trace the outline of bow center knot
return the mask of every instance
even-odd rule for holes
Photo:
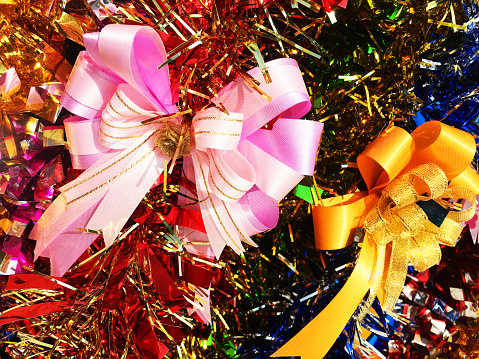
[[[384,245],[396,239],[407,237],[414,237],[419,233],[425,230],[426,225],[429,221],[427,215],[422,208],[421,204],[432,199],[439,203],[441,197],[446,191],[448,184],[446,174],[437,166],[431,163],[427,163],[419,166],[395,179],[383,190],[380,198],[373,209],[366,216],[364,229],[371,234],[378,245]]]
[[[186,156],[190,153],[192,148],[191,144],[190,135],[190,130],[189,126],[183,125],[177,125],[167,122],[165,127],[158,130],[156,135],[155,142],[156,146],[167,156],[171,158]]]

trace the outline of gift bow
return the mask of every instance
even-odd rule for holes
[[[469,165],[474,156],[476,147],[474,138],[467,133],[436,121],[432,121],[422,125],[410,134],[398,127],[392,127],[372,142],[358,158],[358,167],[370,191],[323,200],[323,206],[313,207],[316,246],[320,249],[339,249],[351,244],[358,227],[362,226],[366,233],[359,257],[353,271],[343,287],[327,307],[297,334],[271,356],[300,356],[304,359],[321,358],[325,356],[370,289],[373,299],[376,293],[383,305],[393,306],[402,289],[407,260],[412,260],[424,268],[439,260],[438,242],[454,246],[460,232],[456,224],[470,216],[470,211],[448,213],[440,228],[435,228],[416,207],[424,198],[419,195],[428,192],[427,199],[447,198],[455,196],[474,201],[474,197],[479,191],[479,177]],[[392,242],[395,247],[391,264],[385,260],[390,253],[385,243]],[[393,266],[389,283],[386,278],[387,296],[382,274],[387,268]],[[411,179],[423,178],[416,182],[417,188],[411,183]],[[421,238],[410,238],[417,233]],[[421,258],[427,252],[427,258]],[[434,239],[427,232],[432,232]]]
[[[424,271],[440,262],[441,256],[440,244],[454,246],[463,229],[458,223],[466,221],[474,216],[474,206],[463,212],[448,211],[446,218],[440,218],[438,223],[432,223],[419,204],[430,201],[440,204],[444,198],[463,198],[475,204],[475,195],[471,190],[461,187],[448,188],[448,183],[446,175],[439,167],[431,163],[426,163],[419,166],[393,180],[382,192],[381,196],[373,209],[369,211],[365,218],[363,229],[371,235],[376,245],[376,257],[370,280],[371,286],[368,303],[361,313],[365,315],[376,295],[382,280],[386,256],[386,245],[392,241],[391,257],[384,286],[385,296],[383,303],[383,310],[392,310],[403,288],[406,277],[409,262],[419,271]],[[426,195],[420,195],[424,189]]]
[[[65,89],[61,104],[76,116],[64,121],[73,167],[86,170],[81,176],[61,188],[61,194],[50,206],[32,230],[31,237],[37,241],[35,255],[50,257],[53,276],[62,276],[97,237],[96,233],[81,233],[78,227],[102,231],[106,246],[110,245],[142,199],[164,170],[165,163],[171,159],[158,148],[166,144],[160,137],[184,137],[183,142],[187,142],[185,128],[178,133],[172,130],[181,124],[181,114],[173,103],[167,66],[160,67],[167,59],[165,49],[158,33],[148,26],[108,25],[99,33],[84,34],[85,51],[79,56]],[[232,82],[221,91],[216,99],[228,111],[227,115],[213,107],[197,113],[193,120],[194,147],[183,163],[194,167],[200,206],[207,234],[214,252],[218,257],[227,243],[237,251],[242,251],[241,240],[252,243],[248,236],[275,227],[278,215],[278,203],[304,175],[312,174],[322,128],[322,124],[298,119],[310,110],[309,97],[296,62],[290,59],[280,59],[267,63],[274,83],[266,85],[258,67],[248,72],[258,82],[260,89],[271,97],[262,96],[241,78]],[[262,130],[263,125],[278,117],[272,130]]]

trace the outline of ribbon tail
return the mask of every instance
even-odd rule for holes
[[[159,177],[163,171],[164,161],[168,157],[161,155],[157,152],[151,155],[147,159],[136,164],[134,170],[125,172],[115,182],[115,186],[110,189],[104,197],[89,221],[86,228],[102,230],[106,247],[110,246],[145,195]]]
[[[50,258],[51,270],[51,275],[61,277],[81,255],[93,242],[99,235],[95,233],[88,233],[80,232],[77,228],[84,228],[90,217],[96,209],[101,198],[93,203],[85,203],[77,209],[79,211],[65,211],[65,207],[64,196],[59,196],[50,206],[37,223],[30,234],[30,238],[34,239],[37,243],[35,249],[35,258],[42,256]],[[78,213],[82,213],[79,217]]]
[[[184,197],[179,195],[178,202],[179,205],[185,205],[187,204],[191,211],[199,212],[200,221],[203,227],[202,231],[200,231],[196,228],[189,228],[196,226],[186,223],[177,226],[178,231],[178,235],[187,246],[188,251],[192,254],[211,259],[216,258],[211,246],[212,245],[205,245],[210,243],[206,234],[206,230],[204,227],[204,220],[201,215],[200,205]],[[186,179],[192,183],[195,181],[195,170],[192,158],[192,154],[183,158],[183,169]],[[180,191],[191,198],[193,198],[197,196],[196,190],[194,193],[184,186],[180,186]],[[200,243],[202,242],[205,244],[190,244],[193,243]]]
[[[381,285],[382,281],[385,263],[386,251],[386,245],[377,245],[376,255],[370,279],[369,281],[370,283],[369,295],[365,303],[358,316],[358,322],[361,323],[364,318],[370,310],[377,295]]]
[[[62,195],[49,207],[32,231],[30,237],[38,241],[35,251],[35,256],[45,256],[50,258],[52,275],[61,277],[91,244],[98,236],[98,234],[81,232],[77,228],[84,228],[102,230],[106,247],[111,245],[126,222],[163,170],[162,156],[152,155],[148,160],[139,162],[137,170],[141,172],[130,171],[120,176],[114,186],[106,194],[96,201],[84,202],[73,208],[65,210],[65,199]],[[139,178],[138,173],[143,173]]]
[[[194,166],[197,186],[198,196],[201,202],[200,207],[206,231],[207,234],[216,257],[219,258],[226,244],[233,248],[237,253],[243,252],[243,248],[241,244],[241,239],[238,233],[237,227],[231,216],[224,202],[210,192],[208,186],[207,179],[205,174],[208,173],[209,166],[207,157],[195,150],[191,156]]]
[[[67,190],[52,203],[34,228],[30,236],[37,241],[35,256],[46,256],[51,258],[53,274],[61,277],[99,235],[85,234],[77,229],[84,228],[104,231],[105,245],[110,246],[127,220],[163,170],[161,162],[165,157],[156,153],[152,144],[143,146],[144,140],[140,138],[140,147],[133,151],[129,149],[125,150],[129,155],[125,156],[122,152],[118,154],[107,154],[95,164],[95,168],[91,168],[83,173],[80,177],[66,185]],[[69,188],[74,188],[68,195],[64,194]],[[132,144],[133,149],[138,144]],[[144,137],[149,139],[148,134]]]
[[[237,224],[238,228],[242,228],[242,233],[243,241],[248,244],[254,247],[257,247],[257,245],[249,236],[258,233],[262,231],[257,230],[253,227],[248,219],[247,215],[243,211],[241,204],[237,202],[238,203],[233,203],[227,204],[230,213],[234,216],[234,220]]]
[[[324,310],[309,323],[297,334],[270,357],[278,357],[301,356],[302,359],[314,359],[323,358],[340,334],[359,305],[369,289],[369,280],[373,267],[376,249],[374,242],[371,236],[366,236],[362,249],[354,270],[349,278],[341,290]]]
[[[244,250],[240,239],[231,223],[225,210],[224,202],[223,202],[211,194],[200,206],[207,234],[214,253],[217,259],[220,257],[223,250],[226,245],[230,246],[236,253],[242,253]],[[204,193],[198,191],[199,195]]]
[[[257,246],[254,242],[249,236],[249,234],[245,230],[246,218],[243,214],[241,210],[238,211],[238,207],[232,205],[235,204],[222,202],[222,206],[233,226],[239,239],[241,244],[241,240],[242,241],[251,245],[255,247]],[[243,248],[240,244],[241,252]]]
[[[401,238],[393,241],[390,264],[386,280],[385,288],[386,294],[383,306],[384,310],[392,311],[393,308],[402,291],[406,277],[409,260],[409,251],[411,238]]]
[[[47,247],[64,231],[71,226],[72,223],[79,220],[78,213],[69,212],[65,212],[66,200],[65,196],[60,195],[48,208],[33,228],[29,238],[37,241],[35,249],[35,258],[42,254]],[[85,203],[80,206],[79,210],[83,212],[93,212],[92,207],[98,202],[93,202],[89,203]]]

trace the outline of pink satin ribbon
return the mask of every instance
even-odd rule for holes
[[[110,245],[142,199],[163,171],[164,161],[169,159],[155,146],[156,131],[166,124],[156,121],[142,121],[178,111],[172,102],[167,66],[157,69],[167,58],[160,36],[151,27],[126,25],[108,25],[99,33],[91,33],[84,36],[86,51],[78,58],[62,99],[63,106],[76,115],[64,122],[74,167],[87,170],[79,177],[61,188],[61,194],[50,206],[33,229],[31,237],[37,241],[35,255],[50,257],[52,275],[62,276],[96,238],[97,234],[80,232],[77,228],[102,230],[106,246]],[[309,111],[311,104],[297,63],[290,59],[280,59],[267,63],[273,84],[266,84],[258,67],[249,72],[260,84],[260,88],[273,98],[270,103],[242,79],[237,79],[220,92],[218,98],[228,111],[227,115],[213,107],[195,114],[192,125],[195,148],[184,160],[184,165],[193,170],[207,235],[215,254],[218,258],[226,244],[239,252],[243,250],[241,240],[254,245],[249,236],[274,227],[278,217],[278,202],[306,175],[312,175],[323,124],[298,119]],[[264,130],[263,126],[279,116],[272,130]],[[180,116],[170,122],[179,123]]]

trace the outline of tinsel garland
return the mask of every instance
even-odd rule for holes
[[[2,95],[2,216],[4,268],[15,257],[19,264],[11,270],[18,274],[33,272],[32,282],[2,281],[7,290],[2,299],[2,318],[8,317],[9,309],[32,308],[37,303],[44,303],[37,314],[15,314],[27,319],[4,325],[2,351],[14,358],[35,355],[42,357],[150,357],[168,352],[167,357],[214,358],[266,358],[302,328],[333,298],[350,272],[357,254],[355,245],[337,253],[314,250],[309,200],[316,202],[331,195],[350,193],[365,187],[355,166],[356,158],[383,129],[393,122],[411,130],[424,120],[440,120],[477,135],[477,47],[476,4],[465,1],[435,2],[349,2],[345,8],[332,4],[309,1],[233,1],[199,2],[184,1],[85,2],[75,0],[60,2],[0,2],[0,58],[4,72],[14,66],[22,86]],[[99,239],[59,284],[49,279],[48,261],[40,259],[33,263],[33,242],[27,238],[33,223],[56,195],[55,188],[76,177],[63,144],[62,121],[71,115],[64,110],[59,112],[58,97],[82,46],[81,33],[101,30],[108,23],[143,24],[164,32],[173,82],[187,83],[194,93],[178,89],[180,109],[200,109],[231,80],[263,62],[285,55],[297,59],[314,106],[307,119],[324,122],[325,127],[314,176],[301,183],[315,192],[301,199],[292,193],[281,203],[278,227],[255,237],[260,249],[248,248],[243,258],[229,251],[212,264],[191,262],[185,273],[199,273],[212,280],[212,325],[195,322],[184,297],[193,298],[202,279],[178,273],[178,262],[187,257],[186,250],[174,246],[170,236],[179,211],[175,205],[181,187],[191,186],[181,173],[179,160],[165,190],[161,184],[150,191],[124,230],[133,230],[107,250]],[[443,264],[422,274],[412,270],[398,310],[407,320],[389,317],[387,331],[379,320],[369,326],[390,336],[359,339],[357,324],[351,322],[330,352],[332,358],[388,356],[398,358],[477,356],[474,338],[478,327],[475,319],[478,275],[475,245],[466,230],[456,249],[445,249]],[[161,259],[160,267],[176,287],[167,300],[154,290],[153,263],[143,263],[150,250]],[[143,332],[138,325],[155,317],[164,326]],[[131,310],[125,317],[115,316],[114,307],[126,299]],[[48,303],[62,306],[62,310],[42,315]],[[150,341],[159,337],[162,345],[155,353]]]

